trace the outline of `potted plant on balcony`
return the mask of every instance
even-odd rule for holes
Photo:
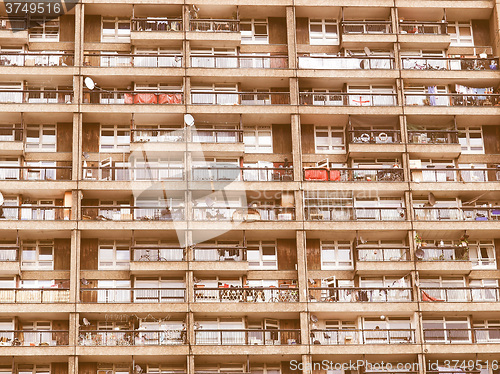
[[[418,248],[422,247],[427,245],[427,243],[422,241],[422,240],[421,236],[417,233],[415,236],[415,241],[417,245]]]

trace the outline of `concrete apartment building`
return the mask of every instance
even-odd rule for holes
[[[3,198],[0,215],[0,374],[290,374],[296,372],[320,374],[446,374],[448,360],[453,360],[473,373],[497,374],[500,357],[500,188],[499,1],[477,0],[198,0],[194,3],[178,0],[85,0],[55,20],[32,13],[28,18],[8,16],[2,4],[0,20],[0,191]],[[325,361],[339,364],[360,360],[393,365],[366,367],[308,367]]]

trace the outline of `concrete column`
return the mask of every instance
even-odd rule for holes
[[[190,303],[195,301],[194,300],[194,276],[192,271],[187,271],[186,274],[186,302]]]
[[[296,27],[295,8],[292,6],[286,6],[286,16],[287,36],[288,58],[288,67],[291,69],[296,69],[297,67],[296,39]]]
[[[291,127],[292,149],[292,159],[294,175],[294,181],[302,181],[302,167],[301,144],[301,137],[300,116],[297,114],[291,114]]]
[[[79,323],[79,313],[70,313],[69,316],[69,345],[72,346],[76,346],[78,345]]]
[[[73,230],[71,233],[70,266],[70,302],[74,303],[78,302],[79,298],[79,284],[80,286],[79,277],[80,253],[80,242],[81,232],[77,230]]]
[[[83,46],[84,26],[84,4],[78,2],[75,7],[75,31],[74,64],[76,66],[83,66],[83,54],[84,50]]]
[[[310,320],[309,313],[307,312],[300,312],[300,332],[301,336],[300,337],[302,345],[309,344],[310,340]]]
[[[297,231],[296,234],[297,260],[298,288],[299,286],[299,302],[308,302],[307,287],[307,269],[306,242],[306,236],[304,231]]]
[[[72,179],[73,181],[82,179],[82,164],[81,157],[83,152],[82,143],[82,113],[73,113],[72,136],[72,140],[73,144],[72,151]],[[80,82],[77,83],[80,84]]]
[[[299,105],[299,99],[300,101],[299,94],[299,87],[298,78],[291,77],[293,78],[289,78],[289,82],[290,100],[290,104],[295,106]]]
[[[186,327],[187,331],[188,341],[191,345],[195,345],[195,339],[194,316],[193,312],[188,312],[186,316]]]
[[[77,374],[78,372],[78,356],[74,355],[76,356],[69,356],[68,359],[68,374]]]
[[[194,374],[195,372],[195,363],[194,356],[193,354],[189,354],[187,357],[187,359],[186,374]]]
[[[191,62],[190,57],[191,53],[190,42],[189,40],[184,40],[183,45],[183,61],[182,66],[187,68],[191,67]]]
[[[312,369],[311,371],[312,365],[312,359],[310,355],[302,355],[302,361],[303,367],[302,374],[312,374]]]
[[[191,90],[191,86],[190,77],[186,76],[185,76],[183,80],[184,82],[184,101],[185,105],[190,105],[191,103],[191,94],[190,96]]]

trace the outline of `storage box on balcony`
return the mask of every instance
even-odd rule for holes
[[[306,181],[328,181],[328,169],[324,168],[308,168],[304,170],[304,177]]]

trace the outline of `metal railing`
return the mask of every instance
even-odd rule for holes
[[[429,301],[436,302],[434,301],[453,302],[496,302],[500,301],[499,296],[499,287],[426,287],[425,283],[421,282],[420,287],[420,296],[422,301]]]
[[[131,133],[131,142],[135,142],[142,143],[146,142],[157,143],[171,143],[185,141],[185,128],[174,127],[172,128],[134,128],[130,129]]]
[[[411,169],[413,180],[417,180],[421,182],[455,182],[459,181],[466,182],[485,182],[500,181],[500,168],[462,168],[447,167],[443,168],[435,168],[415,169]]]
[[[329,69],[336,70],[353,69],[351,70],[365,69],[369,70],[374,69],[394,69],[395,63],[394,57],[385,57],[359,56],[354,55],[352,56],[298,56],[298,65],[299,69]]]
[[[358,207],[356,208],[344,206],[335,207],[331,206],[305,206],[305,214],[306,220],[346,221],[402,221],[406,220],[406,209],[402,207],[398,208],[394,207]]]
[[[366,247],[364,246],[356,248],[358,261],[363,262],[379,262],[410,261],[410,257],[409,248],[407,247],[390,248],[384,247]]]
[[[469,261],[469,248],[461,246],[432,246],[427,245],[417,247],[423,251],[423,257],[419,260],[426,261]]]
[[[83,172],[83,180],[115,181],[181,181],[185,180],[184,167],[157,167],[153,166],[143,167],[115,166],[85,166],[82,168]]]
[[[225,143],[229,144],[234,143],[243,143],[243,130],[238,129],[226,128],[209,128],[197,127],[191,134],[190,142],[201,143]]]
[[[44,303],[68,303],[70,300],[70,289],[52,288],[28,289],[26,288],[18,289],[10,288],[2,288],[0,291],[0,303]]]
[[[59,104],[69,104],[73,103],[73,91],[71,90],[56,89],[36,90],[12,90],[0,89],[0,103],[28,103]]]
[[[132,31],[146,32],[151,31],[169,31],[173,32],[178,31],[183,31],[183,23],[181,17],[144,17],[140,18],[138,17],[131,20],[132,24]]]
[[[369,129],[351,129],[347,131],[348,139],[349,143],[359,144],[357,143],[366,144],[392,144],[401,142],[401,131],[394,129],[379,129],[375,130]]]
[[[100,206],[82,206],[82,215],[84,220],[118,221],[175,221],[184,220],[184,208],[176,208],[153,206],[122,206],[102,205]]]
[[[342,30],[343,34],[392,34],[392,25],[391,21],[341,21]]]
[[[411,144],[459,144],[458,135],[458,130],[408,130],[408,142]]]
[[[466,328],[468,329],[461,328],[453,329],[455,328],[447,329],[426,329],[424,326],[423,332],[423,336],[425,343],[436,343],[440,344],[459,343],[465,344],[469,343],[500,343],[500,328]]]
[[[74,65],[74,54],[66,52],[31,52],[27,53],[17,52],[6,52],[0,51],[0,66],[23,66],[30,67],[35,66],[39,67],[72,66]]]
[[[240,21],[232,19],[191,19],[189,25],[189,31],[210,32],[240,32]]]
[[[300,329],[245,329],[211,330],[205,329],[201,329],[195,330],[195,344],[200,345],[288,345],[301,344],[300,339]]]
[[[290,103],[290,93],[286,92],[240,92],[230,91],[226,92],[200,91],[192,90],[191,97],[192,104],[197,105],[282,105]]]
[[[396,287],[385,287],[381,288],[369,287],[351,287],[347,288],[325,287],[309,287],[309,298],[311,301],[322,302],[409,302],[413,300],[412,293],[412,288],[406,287]]]
[[[23,132],[24,130],[22,126],[10,126],[0,125],[0,142],[15,142],[19,141],[19,142],[23,140]]]
[[[393,93],[379,93],[333,92],[328,93],[314,92],[300,92],[300,105],[336,106],[397,106],[397,94]]]
[[[455,70],[453,71],[464,70],[468,71],[473,70],[498,70],[499,59],[495,57],[487,58],[466,58],[456,57],[452,58],[448,57],[401,57],[401,63],[402,69],[411,70]]]
[[[367,181],[370,182],[374,181],[381,182],[385,181],[392,182],[399,182],[404,181],[404,174],[403,169],[399,168],[333,168],[329,169],[325,168],[304,168],[304,181],[329,181],[346,182],[350,181],[357,182]]]
[[[318,345],[333,345],[356,344],[408,344],[415,343],[415,330],[411,329],[327,329],[321,330],[311,330],[311,344]]]
[[[3,205],[3,217],[8,220],[69,220],[71,213],[71,207],[53,206],[26,205],[16,206],[9,206]]]
[[[0,330],[0,339],[4,342],[3,345],[40,347],[49,346],[69,346],[69,330]]]
[[[196,68],[250,68],[273,69],[288,68],[288,56],[268,55],[261,55],[263,56],[253,55],[248,56],[240,55],[211,55],[191,54],[191,67]]]
[[[72,166],[0,166],[0,180],[28,180],[39,181],[44,180],[48,181],[53,180],[71,180],[71,174]]]
[[[163,330],[139,330],[117,330],[105,331],[101,330],[95,331],[80,330],[78,341],[78,345],[83,346],[140,346],[151,345],[155,346],[164,345],[181,345],[186,343],[187,339],[186,331],[184,330],[167,329]]]
[[[417,34],[440,35],[448,35],[447,30],[448,23],[443,21],[444,22],[419,22],[403,21],[399,21],[399,34]]]
[[[89,53],[84,55],[84,66],[115,67],[182,67],[182,54],[145,53],[136,53],[132,54],[124,53],[117,53],[109,54],[103,52],[99,53]]]
[[[84,92],[84,103],[95,104],[161,104],[165,105],[172,104],[183,104],[183,92],[167,91],[131,91],[109,90],[106,92],[101,92],[94,96],[89,92]]]
[[[227,167],[223,166],[219,167],[215,166],[209,166],[205,167],[192,167],[192,180],[195,181],[293,181],[293,170],[292,166],[286,168],[282,167]]]
[[[465,106],[469,107],[473,106],[477,107],[490,106],[496,106],[500,105],[500,94],[484,93],[473,94],[443,93],[404,93],[405,102],[405,106]]]
[[[219,262],[226,261],[235,261],[237,262],[246,261],[246,248],[244,247],[219,246],[215,247],[195,246],[193,249],[193,257],[194,261],[214,261]]]
[[[226,287],[212,288],[200,287],[200,285],[195,285],[194,292],[194,297],[196,302],[266,302],[270,303],[291,302],[298,302],[298,288],[254,287]]]
[[[0,245],[0,262],[17,262],[19,258],[19,246]]]
[[[15,17],[0,17],[0,30],[19,31],[28,29],[27,28],[27,18]]]
[[[414,210],[415,216],[415,220],[424,221],[460,221],[464,220],[469,221],[489,221],[491,220],[496,221],[500,220],[500,207],[445,207],[441,208],[431,207],[415,207]]]
[[[82,288],[80,291],[80,301],[84,303],[157,303],[180,302],[184,302],[186,292],[185,288]]]
[[[150,262],[173,261],[185,261],[185,249],[180,247],[140,247],[131,247],[132,253],[132,261],[139,262]]]
[[[248,222],[257,221],[290,221],[295,219],[295,207],[289,207],[267,206],[261,205],[261,206],[249,208],[250,207],[193,207],[193,220],[200,221],[225,221],[240,222],[244,221]]]

